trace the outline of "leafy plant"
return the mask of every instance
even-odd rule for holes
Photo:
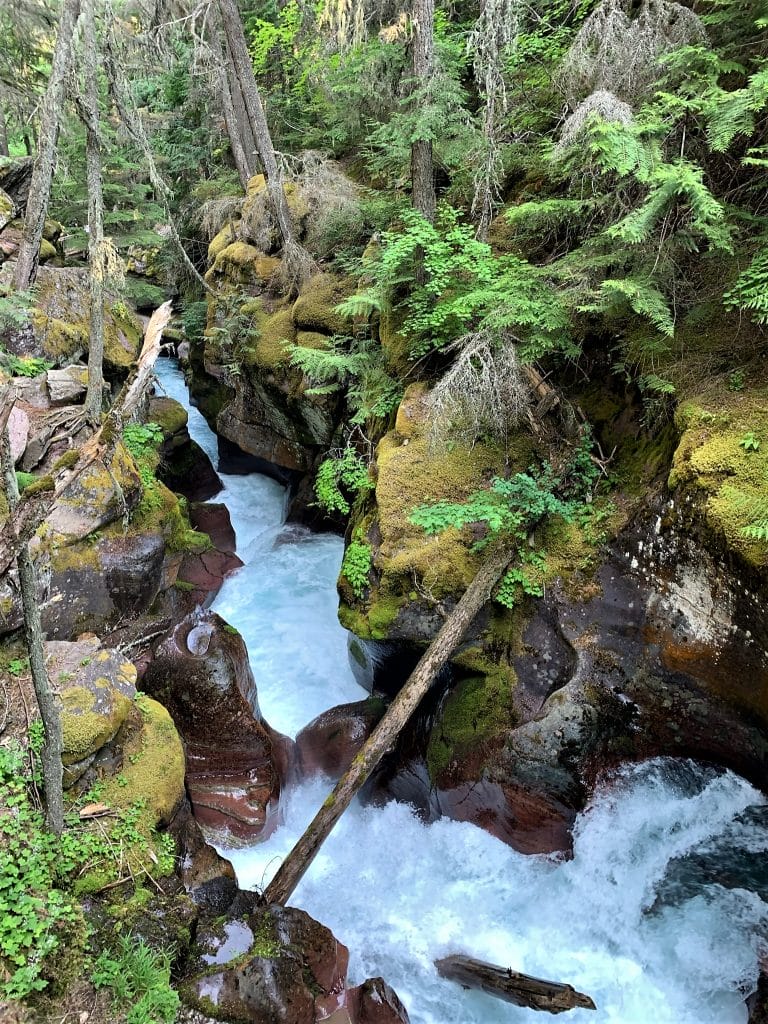
[[[170,959],[166,951],[157,951],[148,946],[143,939],[130,936],[120,936],[113,951],[104,950],[97,959],[91,974],[91,980],[97,989],[106,988],[111,992],[114,1011],[125,1013],[126,1024],[173,1024],[180,1003],[178,995],[172,988],[170,982]]]
[[[369,544],[358,541],[352,541],[346,550],[343,561],[341,571],[349,583],[354,594],[358,599],[362,598],[368,585],[370,572],[372,564],[372,550]]]
[[[761,441],[756,436],[753,431],[748,431],[739,441],[739,446],[747,452],[755,452],[759,450],[761,446]]]
[[[30,356],[24,357],[6,356],[5,359],[8,370],[12,375],[33,378],[45,372],[51,368],[53,364],[43,358]]]
[[[339,512],[345,515],[350,513],[349,495],[355,496],[373,488],[367,464],[354,448],[347,446],[338,456],[332,455],[325,459],[319,467],[315,483],[315,491],[319,506],[329,513]]]
[[[123,431],[123,442],[130,453],[137,459],[141,459],[149,452],[157,448],[163,440],[163,431],[159,424],[152,422],[142,424],[128,424]]]

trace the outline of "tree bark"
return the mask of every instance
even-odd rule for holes
[[[66,80],[72,57],[72,41],[80,9],[80,0],[64,0],[62,7],[49,81],[41,108],[37,150],[25,218],[23,234],[15,269],[13,283],[15,290],[27,290],[35,280],[38,267],[40,245],[42,240],[56,158],[56,152],[65,91]]]
[[[245,189],[249,180],[254,174],[246,150],[245,135],[242,123],[237,113],[233,93],[228,76],[229,64],[226,58],[218,36],[219,45],[217,55],[218,59],[217,70],[220,94],[226,128],[235,164],[242,187]],[[243,98],[239,97],[241,104]]]
[[[82,110],[86,133],[86,166],[88,197],[90,318],[89,327],[88,383],[83,412],[91,423],[98,423],[101,415],[103,399],[103,386],[105,263],[103,221],[103,198],[97,67],[99,51],[96,24],[96,0],[83,0],[83,50],[82,55],[84,82]]]
[[[232,62],[243,99],[247,118],[252,128],[260,161],[262,165],[273,207],[285,248],[288,249],[295,245],[286,198],[274,148],[259,91],[256,82],[240,16],[235,0],[219,0],[219,9]]]
[[[44,742],[41,753],[43,772],[46,821],[50,830],[59,836],[63,827],[63,801],[62,728],[59,708],[46,671],[43,650],[43,638],[37,592],[37,576],[28,546],[25,542],[19,550],[17,560],[23,611],[25,637],[36,698],[44,728]],[[11,518],[19,502],[19,494],[11,452],[7,424],[5,422],[0,433],[0,462],[2,466],[5,493]]]
[[[264,893],[266,903],[285,904],[343,812],[409,720],[429,688],[435,676],[446,663],[460,642],[476,614],[489,598],[493,588],[507,568],[512,556],[512,550],[501,538],[491,549],[472,582],[369,738],[355,757],[352,763],[285,860]]]
[[[412,47],[413,90],[420,90],[429,84],[434,72],[434,0],[414,0],[413,9],[413,25],[414,33]],[[412,206],[431,222],[434,220],[436,205],[432,144],[432,140],[418,139],[411,143]]]
[[[554,1014],[577,1008],[596,1010],[594,1002],[589,996],[577,991],[570,985],[540,979],[468,957],[456,955],[434,962],[440,976],[459,983],[465,988],[477,989],[508,1002],[536,1010],[544,1010]]]

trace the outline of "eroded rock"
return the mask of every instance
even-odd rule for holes
[[[201,826],[223,834],[229,842],[251,840],[270,833],[277,823],[281,782],[291,771],[293,742],[275,732],[261,719],[256,696],[256,687],[242,637],[214,613],[198,611],[186,617],[158,647],[144,677],[144,688],[156,695],[170,711],[186,743],[187,783],[194,814]]]

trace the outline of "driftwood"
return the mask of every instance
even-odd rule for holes
[[[264,893],[266,903],[285,904],[343,812],[384,755],[391,747],[402,729],[418,706],[439,670],[444,666],[462,639],[467,628],[490,596],[492,589],[508,567],[514,549],[501,539],[490,551],[472,582],[369,738],[355,757],[352,763],[285,860]]]
[[[535,1010],[541,1010],[556,1014],[576,1008],[596,1010],[596,1006],[589,996],[579,992],[569,985],[540,979],[512,970],[460,955],[454,955],[434,962],[441,977],[461,984],[465,988],[477,989],[508,1002]]]
[[[21,500],[0,531],[0,578],[7,572],[20,550],[31,538],[53,509],[57,501],[94,461],[101,458],[109,464],[120,439],[124,423],[135,413],[150,382],[155,362],[159,354],[163,331],[171,317],[172,302],[166,302],[154,312],[146,327],[142,349],[134,371],[106,416],[101,428],[80,448],[78,460],[72,469],[64,471],[51,490],[38,492]],[[7,420],[16,398],[4,389],[0,397],[4,400],[0,410],[0,423]]]

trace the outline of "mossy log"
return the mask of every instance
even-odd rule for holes
[[[596,1010],[596,1006],[589,996],[577,991],[570,985],[541,979],[475,959],[459,955],[454,955],[434,962],[441,977],[457,982],[465,988],[477,989],[508,1002],[535,1010],[544,1010],[554,1014],[577,1008]]]
[[[397,737],[416,709],[439,671],[446,663],[462,639],[466,630],[478,612],[489,598],[492,590],[507,568],[512,556],[512,548],[501,539],[492,547],[473,580],[408,679],[371,735],[290,853],[265,891],[264,898],[267,903],[286,903],[343,812]]]

